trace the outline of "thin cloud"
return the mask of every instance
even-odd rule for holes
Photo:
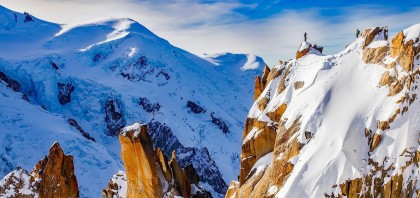
[[[158,35],[166,39],[176,46],[197,54],[225,52],[244,53],[252,53],[263,57],[269,65],[275,65],[278,59],[286,59],[293,58],[298,47],[303,40],[303,33],[307,31],[309,41],[324,46],[325,53],[332,53],[337,52],[354,40],[355,32],[357,28],[361,30],[368,27],[389,25],[391,33],[395,33],[409,26],[419,22],[420,7],[407,9],[403,12],[394,10],[390,8],[372,5],[337,8],[313,8],[293,10],[283,10],[276,14],[271,14],[267,17],[252,18],[245,12],[241,12],[237,10],[254,10],[262,7],[255,4],[247,4],[232,0],[223,2],[207,2],[195,0],[165,1],[117,0],[18,0],[2,0],[2,5],[21,12],[27,11],[36,16],[43,19],[64,24],[72,24],[109,18],[131,18],[139,22]],[[336,9],[336,15],[326,16],[322,13],[327,9]]]

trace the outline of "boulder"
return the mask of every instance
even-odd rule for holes
[[[391,76],[389,71],[385,71],[381,76],[379,83],[380,86],[384,86],[389,85],[393,82],[395,81],[395,77]]]
[[[391,48],[390,53],[391,57],[397,57],[397,61],[406,72],[412,71],[414,64],[414,60],[415,56],[419,53],[420,49],[419,45],[415,46],[414,47],[414,42],[413,40],[405,41],[405,37],[403,32],[400,32],[392,39],[391,44]]]
[[[381,47],[373,48],[369,48],[369,47],[364,49],[363,52],[362,61],[363,59],[364,63],[371,64],[376,64],[381,63],[387,54],[389,50],[389,47],[387,46],[383,46]]]
[[[382,32],[384,28],[382,27],[376,27],[372,29],[367,29],[362,32],[362,38],[364,38],[364,42],[362,46],[362,49],[365,49],[375,38],[378,35]]]
[[[294,89],[296,90],[302,88],[304,85],[304,81],[296,81],[294,84]]]

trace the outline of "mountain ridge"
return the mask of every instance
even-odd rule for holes
[[[23,14],[14,12],[2,7],[2,17],[6,15],[18,29],[0,29],[0,39],[4,47],[0,48],[0,62],[2,103],[0,107],[4,116],[0,121],[1,128],[6,129],[1,135],[6,149],[1,152],[1,177],[19,165],[30,170],[40,158],[43,152],[55,141],[54,137],[60,134],[61,146],[74,157],[80,193],[82,197],[97,197],[110,179],[117,171],[124,169],[119,154],[120,146],[115,134],[128,123],[142,121],[149,125],[151,135],[156,147],[161,147],[168,157],[173,150],[182,157],[177,158],[181,166],[186,166],[187,161],[192,161],[204,184],[216,197],[223,195],[229,181],[237,172],[238,149],[242,120],[252,100],[244,97],[252,94],[252,83],[248,80],[258,73],[259,69],[241,70],[242,64],[248,63],[248,56],[256,58],[250,62],[261,68],[264,64],[263,59],[248,55],[236,55],[238,59],[237,64],[230,63],[218,66],[200,57],[173,46],[167,41],[156,36],[139,24],[127,19],[112,20],[104,23],[74,26],[62,31],[62,26],[40,20],[27,13]],[[42,28],[39,23],[53,26],[35,34],[27,33]],[[206,112],[196,114],[190,107],[199,105]],[[31,147],[40,153],[29,156],[23,152]],[[243,97],[241,102],[232,104],[230,109],[224,109],[233,99]],[[7,117],[21,118],[20,122],[8,122]],[[89,179],[95,175],[99,175],[97,182],[92,184]],[[215,138],[225,146],[212,143]],[[16,154],[27,158],[15,158]],[[26,15],[32,19],[25,22]],[[141,33],[131,32],[130,28]],[[14,13],[18,20],[14,22]],[[212,174],[204,175],[209,170]],[[51,124],[50,119],[56,122]]]

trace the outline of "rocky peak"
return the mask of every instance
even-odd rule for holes
[[[138,196],[143,197],[163,197],[162,189],[157,176],[157,172],[155,160],[155,153],[151,139],[147,131],[147,126],[137,123],[133,125],[123,128],[119,136],[121,145],[121,156],[125,166],[127,178],[127,197],[134,197]]]
[[[256,78],[255,87],[257,95],[245,123],[241,156],[239,182],[232,181],[226,194],[228,198],[239,197],[420,197],[418,181],[420,156],[418,126],[415,121],[419,116],[417,97],[420,76],[419,45],[420,25],[415,25],[401,32],[388,43],[386,27],[377,27],[363,31],[362,36],[340,53],[327,57],[319,56],[315,58],[308,56],[302,59],[296,60],[310,53],[311,43],[303,43],[294,60],[274,66],[268,73]],[[263,77],[268,76],[263,87]],[[348,104],[353,104],[351,108],[345,108]],[[357,109],[357,114],[352,108]]]
[[[63,197],[74,198],[79,197],[78,184],[74,171],[73,156],[65,155],[58,142],[55,142],[50,149],[49,155],[37,163],[37,164],[30,174],[26,171],[20,168],[10,173],[0,181],[0,197],[4,196],[11,197],[46,197],[44,198]]]
[[[296,53],[296,59],[298,59],[306,55],[311,53],[314,54],[322,54],[323,48],[322,46],[317,46],[316,44],[312,45],[311,43],[305,41],[301,43],[300,47]]]
[[[49,155],[44,159],[39,162],[31,173],[31,181],[34,181],[40,197],[79,197],[78,185],[76,177],[74,171],[73,156],[65,155],[58,142],[55,142],[52,146],[50,150]]]
[[[121,129],[119,137],[122,149],[120,150],[126,171],[117,173],[111,180],[107,188],[103,190],[103,197],[107,198],[120,197],[172,197],[176,196],[189,197],[211,197],[211,194],[199,185],[199,178],[192,165],[188,165],[185,169],[181,168],[176,158],[175,152],[173,152],[170,160],[165,156],[160,148],[154,149],[152,141],[148,131],[147,125],[136,123]]]

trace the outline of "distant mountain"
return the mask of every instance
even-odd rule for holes
[[[229,54],[207,55],[202,58],[173,46],[138,23],[130,19],[117,19],[73,26],[59,25],[41,20],[27,13],[18,13],[0,6],[0,146],[0,179],[18,166],[30,171],[56,140],[67,154],[74,156],[75,169],[81,197],[100,197],[102,189],[107,186],[110,178],[124,167],[120,155],[119,130],[125,126],[137,122],[147,123],[154,145],[161,148],[165,155],[171,156],[172,149],[176,151],[178,162],[182,168],[192,164],[200,177],[200,184],[212,192],[213,196],[223,196],[227,188],[227,182],[236,178],[239,173],[239,156],[244,119],[252,102],[253,89],[252,78],[260,73],[264,63],[262,59],[253,55]]]

